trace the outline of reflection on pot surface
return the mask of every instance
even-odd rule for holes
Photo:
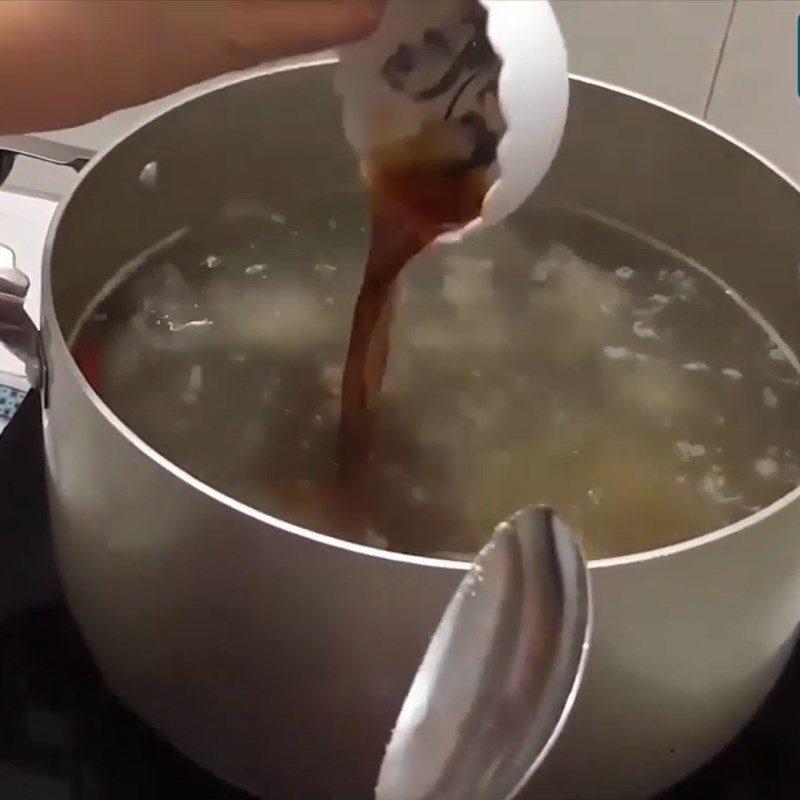
[[[119,274],[88,310],[72,344],[86,376],[115,413],[149,444],[193,475],[254,507],[324,533],[409,553],[474,553],[499,519],[530,503],[550,503],[582,537],[587,556],[600,557],[645,551],[715,530],[771,503],[800,482],[800,378],[795,357],[722,282],[680,255],[601,220],[567,209],[541,210],[522,227],[513,220],[452,247],[440,246],[418,258],[405,273],[385,388],[377,402],[373,453],[357,497],[345,501],[335,493],[335,445],[342,369],[366,239],[359,199],[318,195],[299,208],[222,219],[215,229],[185,231]]]

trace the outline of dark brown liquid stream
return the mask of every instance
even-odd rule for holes
[[[371,241],[362,284],[354,311],[349,346],[343,375],[340,423],[337,444],[337,476],[340,489],[356,488],[368,459],[372,444],[372,418],[374,401],[383,384],[389,355],[392,323],[395,312],[398,277],[406,265],[444,231],[461,227],[478,216],[488,187],[486,171],[483,167],[464,168],[463,163],[444,158],[435,152],[442,144],[441,130],[431,135],[429,131],[404,144],[399,149],[373,158],[365,170],[371,196]]]

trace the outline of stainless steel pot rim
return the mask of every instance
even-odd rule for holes
[[[362,556],[381,558],[399,563],[460,571],[465,571],[471,566],[468,562],[413,555],[374,548],[313,531],[260,511],[230,497],[199,480],[157,452],[116,416],[87,382],[69,353],[67,343],[60,326],[50,332],[53,341],[69,355],[66,361],[73,376],[99,412],[116,431],[167,472],[210,498],[269,526]],[[151,122],[180,105],[186,104],[226,86],[246,81],[256,76],[274,74],[288,70],[336,63],[335,55],[325,53],[301,59],[284,60],[213,81],[182,94],[179,103],[166,109],[158,109],[144,119],[133,129],[120,136],[92,158],[69,193],[61,199],[48,229],[43,256],[43,314],[57,321],[49,277],[54,240],[63,213],[89,173],[115,148]],[[685,553],[754,527],[800,498],[799,486],[764,508],[732,524],[682,542],[642,552],[590,561],[589,568],[595,570],[638,565],[653,560]],[[655,107],[703,128],[743,151],[800,193],[800,186],[782,170],[747,145],[708,122],[651,97],[607,82],[570,73],[570,80],[615,92]]]

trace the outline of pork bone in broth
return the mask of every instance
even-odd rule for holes
[[[362,210],[324,197],[304,203],[302,234],[290,211],[226,221],[214,229],[188,232],[121,273],[90,309],[74,343],[80,361],[112,410],[149,444],[199,479],[259,509],[321,532],[414,554],[473,553],[500,519],[528,503],[551,503],[582,537],[588,556],[601,557],[644,551],[702,534],[748,515],[786,493],[800,481],[800,380],[793,355],[716,279],[677,256],[598,220],[563,210],[542,211],[522,228],[512,222],[451,248],[437,247],[417,258],[405,272],[385,386],[375,402],[374,445],[360,493],[344,502],[335,492],[335,451],[342,369],[367,240]]]

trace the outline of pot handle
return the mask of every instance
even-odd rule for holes
[[[31,386],[42,391],[45,387],[45,364],[40,332],[25,310],[24,303],[30,284],[28,276],[16,267],[14,251],[0,243],[0,342],[24,363],[28,380]],[[29,157],[55,165],[69,167],[77,171],[81,170],[95,154],[91,150],[28,135],[0,137],[0,187],[11,172],[17,156]]]
[[[18,155],[32,158],[58,166],[67,166],[79,172],[93,156],[94,152],[90,150],[34,136],[26,135],[22,136],[0,136],[0,186],[4,183],[11,171]]]
[[[24,363],[27,377],[31,386],[37,389],[42,389],[44,374],[40,332],[24,309],[24,303],[30,283],[28,277],[14,265],[14,251],[0,243],[0,342]]]

